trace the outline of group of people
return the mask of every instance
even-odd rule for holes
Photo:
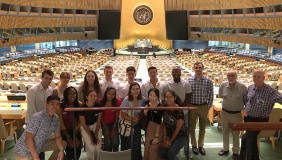
[[[204,147],[205,130],[208,112],[213,103],[213,81],[203,74],[204,66],[201,62],[195,62],[194,67],[195,74],[186,80],[181,79],[181,68],[177,66],[172,69],[172,80],[164,83],[157,78],[158,72],[157,67],[148,67],[149,80],[140,84],[134,81],[136,74],[136,70],[132,65],[126,68],[127,83],[122,84],[116,79],[112,77],[114,71],[111,66],[104,66],[105,78],[100,82],[95,71],[91,70],[87,71],[83,81],[77,89],[69,85],[70,75],[66,72],[62,72],[60,76],[60,84],[53,91],[50,85],[54,75],[50,69],[42,72],[41,82],[28,90],[27,99],[26,129],[15,146],[14,154],[15,160],[44,159],[44,152],[53,150],[50,160],[64,158],[68,160],[74,159],[73,147],[76,146],[77,159],[79,159],[84,141],[87,160],[98,160],[102,141],[102,134],[104,138],[104,151],[115,152],[119,151],[119,141],[121,151],[131,149],[133,153],[133,159],[142,160],[141,143],[141,126],[139,122],[144,116],[148,116],[148,124],[145,133],[145,141],[144,160],[176,160],[178,152],[184,147],[186,154],[188,145],[187,140],[190,132],[192,151],[195,155],[199,154],[206,155]],[[223,137],[223,148],[219,153],[220,157],[229,153],[229,131],[228,122],[241,122],[240,114],[245,104],[246,117],[245,121],[267,121],[275,102],[282,103],[282,95],[263,82],[264,78],[262,70],[253,72],[254,84],[248,88],[236,80],[237,76],[236,71],[228,71],[227,76],[228,81],[223,83],[220,87],[218,97],[223,99],[222,121]],[[84,108],[101,107],[145,107],[149,108],[143,111],[134,109],[133,114],[128,110],[104,110],[82,111],[73,114],[64,109],[78,107]],[[132,145],[130,136],[124,136],[118,132],[118,122],[119,118],[129,121],[133,120],[132,133],[134,143]],[[245,136],[243,136],[240,157],[239,156],[239,132],[233,132],[233,157],[244,160]],[[191,110],[190,123],[187,123],[188,117],[188,110],[178,110],[179,107],[191,106],[196,107],[196,110]],[[253,148],[254,160],[259,160],[255,140]],[[176,107],[175,109],[165,110],[153,109],[160,106]],[[197,120],[199,123],[199,137],[197,142],[195,133]],[[73,131],[74,127],[76,132],[75,143],[74,142]],[[272,93],[273,97],[268,97],[265,93]],[[77,124],[73,127],[73,118]],[[190,124],[190,130],[187,129]]]

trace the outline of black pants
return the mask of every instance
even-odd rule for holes
[[[67,144],[67,148],[65,150],[66,154],[64,160],[74,160],[74,147],[69,147]],[[80,143],[80,146],[76,147],[76,156],[77,158],[75,159],[79,159],[81,154],[81,148],[82,144],[81,143],[82,137],[80,132],[77,132],[76,136]],[[68,133],[73,140],[73,131],[71,130],[67,130]],[[63,134],[62,139],[67,142],[67,136],[66,138]]]
[[[250,160],[259,160],[259,156],[257,144],[257,137],[260,132],[261,131],[253,131],[252,147],[251,149],[252,155],[252,159]],[[247,137],[248,139],[247,134],[250,132],[246,131],[245,135],[244,133],[241,140],[241,148],[240,155],[239,159],[241,160],[245,160],[246,152],[245,154],[246,150],[246,147]],[[268,122],[269,118],[260,118],[260,119],[258,118],[244,117],[244,122]]]
[[[125,137],[121,135],[120,134],[121,144],[121,151],[128,150],[128,149],[132,149],[133,151],[133,155],[132,159],[137,160],[142,160],[141,145],[141,129],[139,124],[136,124],[135,126],[134,124],[133,141],[133,148],[131,148],[131,136],[127,137]]]

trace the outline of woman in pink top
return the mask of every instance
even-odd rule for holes
[[[119,116],[119,110],[105,110],[103,111],[102,126],[102,130],[104,137],[104,151],[115,152],[117,152],[119,147],[119,139],[118,128],[117,124]],[[102,104],[102,106],[109,107],[119,107],[121,104],[121,99],[117,98],[116,97],[116,90],[114,87],[110,86],[106,88],[106,90],[102,99],[100,100]]]

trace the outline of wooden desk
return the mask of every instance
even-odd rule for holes
[[[1,108],[0,106],[0,113],[3,119],[22,119],[26,117],[27,105],[27,103],[20,103],[21,105],[21,107],[16,107],[18,108],[11,107],[11,104],[16,104],[14,103],[7,103],[3,104],[4,103],[0,104]]]
[[[1,103],[12,103],[12,104],[20,102],[19,103],[23,104],[21,103],[27,103],[26,99],[25,101],[19,101],[17,102],[16,100],[9,100],[8,101],[7,96],[0,96],[0,109],[1,107]]]

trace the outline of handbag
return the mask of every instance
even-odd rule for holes
[[[121,119],[121,114],[120,114],[118,122],[118,130],[119,134],[125,137],[129,137],[131,133],[131,131],[133,128],[131,124],[131,121],[126,120],[122,118]],[[129,104],[131,108],[132,106],[132,105],[130,101]]]

